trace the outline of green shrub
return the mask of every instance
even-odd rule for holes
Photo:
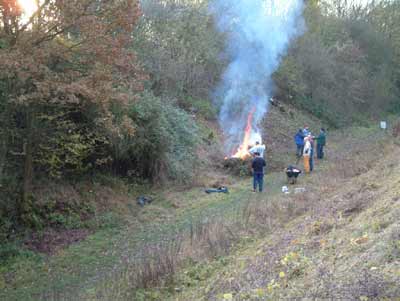
[[[97,116],[91,113],[90,110],[78,112],[68,108],[44,107],[43,112],[36,120],[36,126],[41,129],[40,131],[47,139],[40,139],[35,153],[35,165],[37,171],[41,171],[53,178],[63,178],[85,174],[97,167],[97,162],[105,159],[110,155],[104,152],[104,148],[108,143],[107,138],[104,133],[101,133],[91,119],[95,119]],[[56,113],[57,110],[62,113]]]
[[[85,222],[95,216],[95,210],[92,203],[78,200],[59,201],[54,199],[44,199],[38,200],[34,197],[31,197],[24,205],[21,209],[20,221],[22,222],[25,227],[36,230],[41,230],[47,227],[51,227],[63,229],[77,229],[85,227]]]
[[[196,161],[196,145],[199,139],[198,129],[191,116],[183,110],[178,108],[168,100],[162,100],[154,96],[150,93],[144,93],[138,102],[130,108],[130,116],[135,124],[136,130],[134,136],[126,136],[115,144],[116,150],[116,163],[126,169],[125,173],[151,179],[154,181],[171,180],[179,182],[186,182],[190,180]]]
[[[19,187],[18,180],[12,177],[7,176],[0,180],[0,233],[0,241],[4,241],[6,237],[10,234],[13,228],[15,220],[17,219],[17,215],[18,205],[15,201],[20,196],[17,192]]]
[[[299,97],[297,100],[297,106],[298,106],[316,117],[320,119],[326,124],[334,128],[338,128],[344,125],[345,121],[343,117],[339,112],[336,112],[328,107],[327,105],[323,105],[322,103],[307,97]]]
[[[108,212],[97,217],[96,219],[98,228],[103,228],[101,229],[108,228],[117,228],[123,225],[123,220],[117,214],[112,212]]]
[[[400,112],[400,100],[398,99],[391,101],[389,112],[393,114],[399,114]]]
[[[57,212],[52,212],[46,217],[49,224],[50,224],[55,227],[60,227],[68,229],[77,229],[82,228],[83,224],[81,219],[80,216],[76,213],[64,214]]]
[[[0,215],[0,241],[3,242],[7,241],[8,239],[9,234],[11,234],[12,233],[13,225],[12,221],[4,215],[5,216]]]
[[[205,118],[206,119],[211,120],[215,120],[217,116],[217,110],[209,100],[193,98],[191,97],[187,97],[189,98],[186,98],[183,104],[184,108],[194,113],[194,114],[198,114]]]
[[[32,252],[28,250],[22,248],[18,245],[15,243],[10,243],[6,242],[6,243],[3,242],[0,246],[0,265],[4,265],[9,264],[15,259],[19,257],[23,257],[27,258],[34,257],[37,256]]]

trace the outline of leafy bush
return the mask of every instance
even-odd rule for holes
[[[162,100],[154,96],[150,93],[144,93],[140,99],[135,105],[131,107],[130,116],[135,124],[136,130],[134,136],[125,136],[117,145],[116,163],[119,169],[125,173],[145,177],[156,181],[169,179],[180,182],[186,182],[190,180],[196,161],[195,147],[198,141],[198,129],[195,123],[189,115],[184,111],[174,106],[172,102],[167,100]]]
[[[195,113],[193,114],[198,114],[205,118],[209,120],[215,120],[217,115],[217,110],[209,100],[189,97],[187,98],[186,98],[182,105],[183,107],[189,111]]]
[[[337,112],[328,109],[328,106],[321,103],[316,103],[313,99],[306,97],[298,97],[297,102],[297,106],[306,111],[310,113],[316,117],[322,120],[327,124],[334,128],[338,128],[345,124],[345,120],[342,115]]]
[[[95,216],[95,209],[91,203],[80,200],[76,200],[72,199],[67,201],[63,201],[54,199],[41,199],[39,200],[32,196],[27,203],[26,201],[21,209],[20,221],[26,226],[32,229],[41,230],[47,227],[52,227],[62,229],[76,229],[84,227],[87,220],[89,220]]]
[[[0,244],[0,265],[10,264],[13,260],[19,257],[29,258],[34,257],[38,256],[37,255],[30,251],[22,248],[16,244],[14,243],[4,243]]]
[[[400,103],[399,99],[398,99],[391,101],[390,109],[390,113],[395,114],[399,114],[400,112]]]
[[[3,242],[7,241],[9,236],[11,232],[12,233],[13,224],[11,220],[5,216],[0,215],[1,219],[0,220],[0,241]]]
[[[40,141],[35,160],[38,168],[44,171],[53,178],[59,178],[66,175],[77,175],[85,173],[93,167],[93,160],[95,153],[99,147],[99,142],[102,138],[97,135],[96,130],[93,125],[87,122],[87,117],[81,112],[79,113],[68,111],[65,113],[43,115],[40,120],[40,125],[43,129],[42,132],[47,131],[45,140]]]

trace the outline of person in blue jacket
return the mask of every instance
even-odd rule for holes
[[[304,136],[302,128],[301,130],[300,128],[294,137],[294,140],[296,144],[297,149],[296,150],[296,155],[299,159],[302,156],[304,147]]]

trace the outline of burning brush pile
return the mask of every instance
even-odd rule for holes
[[[224,162],[224,168],[230,173],[234,175],[241,176],[247,176],[251,175],[251,157],[247,157],[244,159],[236,157],[232,157],[230,158],[226,158]]]
[[[234,153],[229,157],[225,157],[224,166],[229,172],[235,175],[242,176],[251,175],[251,164],[252,158],[251,149],[255,146],[255,142],[261,142],[261,136],[254,131],[252,128],[253,115],[255,110],[254,108],[248,115],[247,119],[247,123],[243,137],[243,141]]]

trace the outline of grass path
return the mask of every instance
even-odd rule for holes
[[[50,299],[58,300],[69,299],[84,292],[90,292],[100,281],[106,281],[110,274],[118,271],[123,265],[122,259],[134,256],[144,243],[154,242],[170,237],[181,231],[187,230],[190,224],[218,215],[230,216],[248,202],[260,196],[251,192],[251,179],[239,180],[229,188],[230,194],[205,194],[202,189],[197,188],[189,191],[170,193],[166,200],[161,194],[157,202],[142,209],[133,208],[140,211],[132,215],[127,225],[121,228],[117,227],[108,227],[95,233],[80,243],[75,244],[51,257],[30,256],[18,259],[11,265],[0,268],[0,300],[27,300]],[[266,178],[266,192],[268,196],[279,193],[285,177],[280,173],[271,173]],[[172,199],[179,199],[184,206],[175,209],[170,206]]]

